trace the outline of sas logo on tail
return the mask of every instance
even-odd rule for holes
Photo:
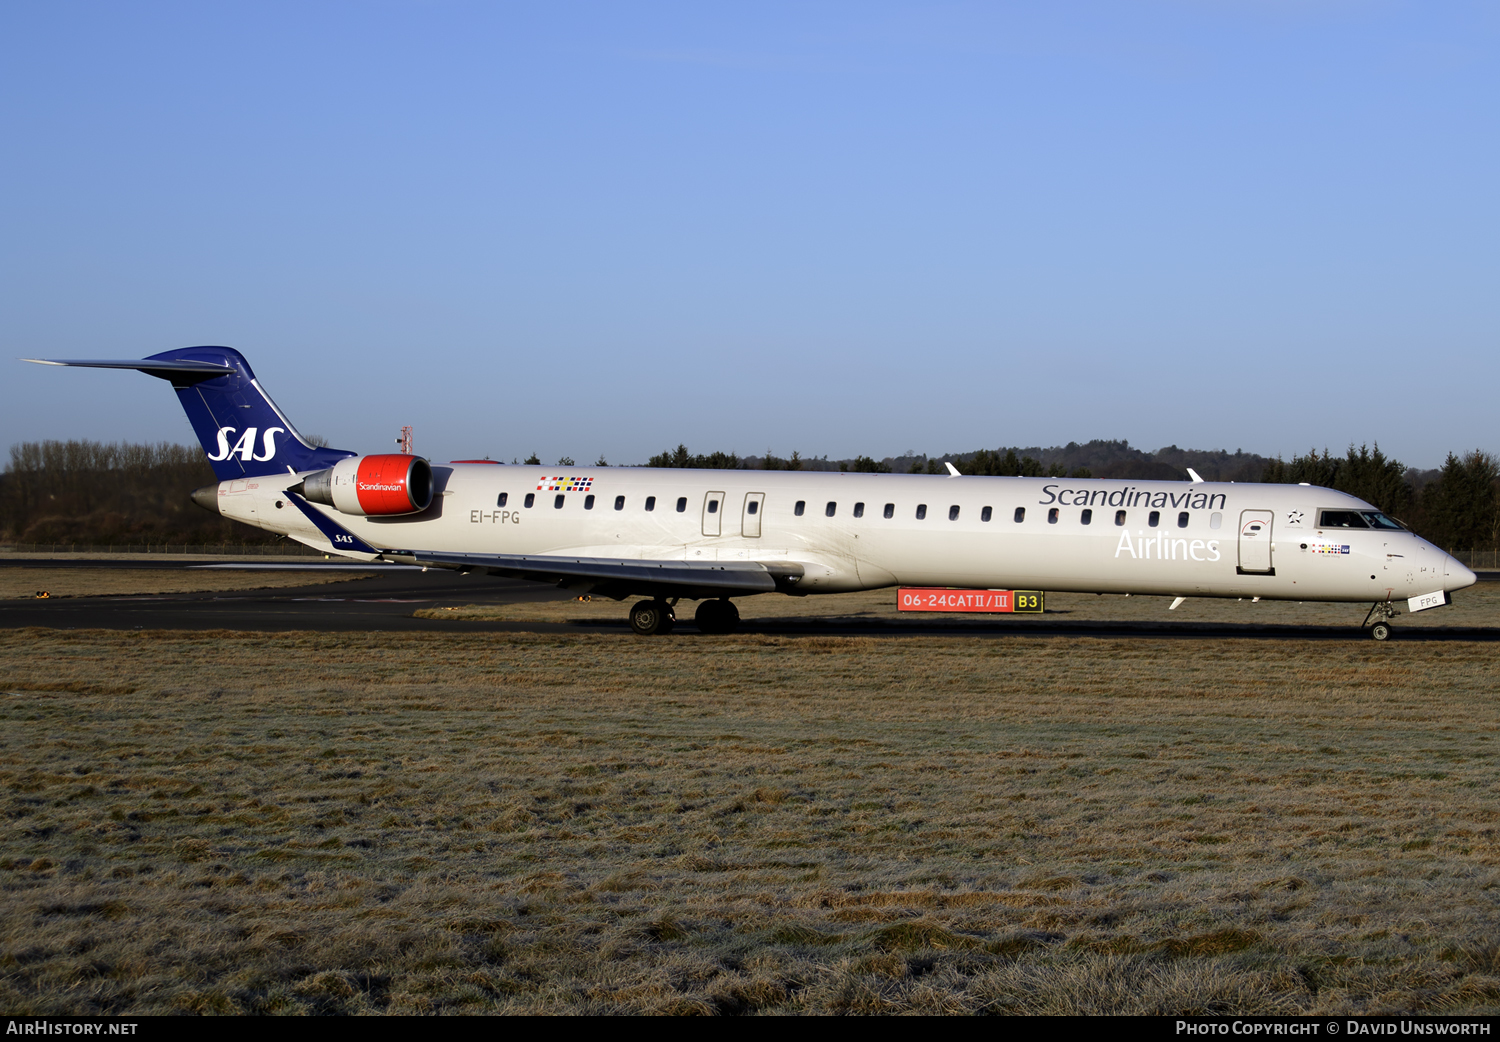
[[[223,461],[232,455],[238,455],[242,461],[269,461],[274,458],[276,450],[274,434],[287,432],[284,428],[276,427],[266,428],[262,437],[263,454],[255,454],[257,427],[248,427],[231,448],[228,437],[238,430],[233,427],[220,427],[217,432],[217,452],[207,455],[210,461]]]

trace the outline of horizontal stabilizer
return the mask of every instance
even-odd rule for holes
[[[235,371],[231,366],[209,362],[190,360],[103,360],[81,359],[41,359],[28,358],[20,360],[38,364],[64,366],[116,369],[134,369],[154,375],[158,373],[189,373],[202,374],[206,377],[226,375]]]

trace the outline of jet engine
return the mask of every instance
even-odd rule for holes
[[[340,461],[330,468],[307,475],[300,484],[288,490],[299,492],[310,502],[331,506],[344,514],[386,516],[416,513],[427,509],[433,500],[434,484],[432,471],[427,459],[406,454],[379,454],[351,457]]]

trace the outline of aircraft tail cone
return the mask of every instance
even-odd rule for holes
[[[216,514],[220,513],[218,501],[219,485],[211,485],[198,488],[191,493],[191,498],[194,503],[204,509]]]

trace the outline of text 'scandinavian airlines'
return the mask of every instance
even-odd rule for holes
[[[304,439],[265,393],[241,354],[224,347],[196,347],[129,361],[55,360],[45,364],[134,369],[172,382],[220,482],[194,493],[194,500],[220,514],[340,555],[541,580],[617,599],[641,595],[629,613],[637,633],[669,631],[678,599],[699,600],[695,622],[706,631],[727,631],[739,621],[732,597],[777,592],[799,596],[898,586],[1034,590],[1373,603],[1371,633],[1385,640],[1397,600],[1416,610],[1451,602],[1451,593],[1476,581],[1470,569],[1361,500],[1321,487],[1262,484],[1001,477],[862,474],[778,471],[508,466],[478,460],[439,465],[406,453],[366,455],[314,446]]]

